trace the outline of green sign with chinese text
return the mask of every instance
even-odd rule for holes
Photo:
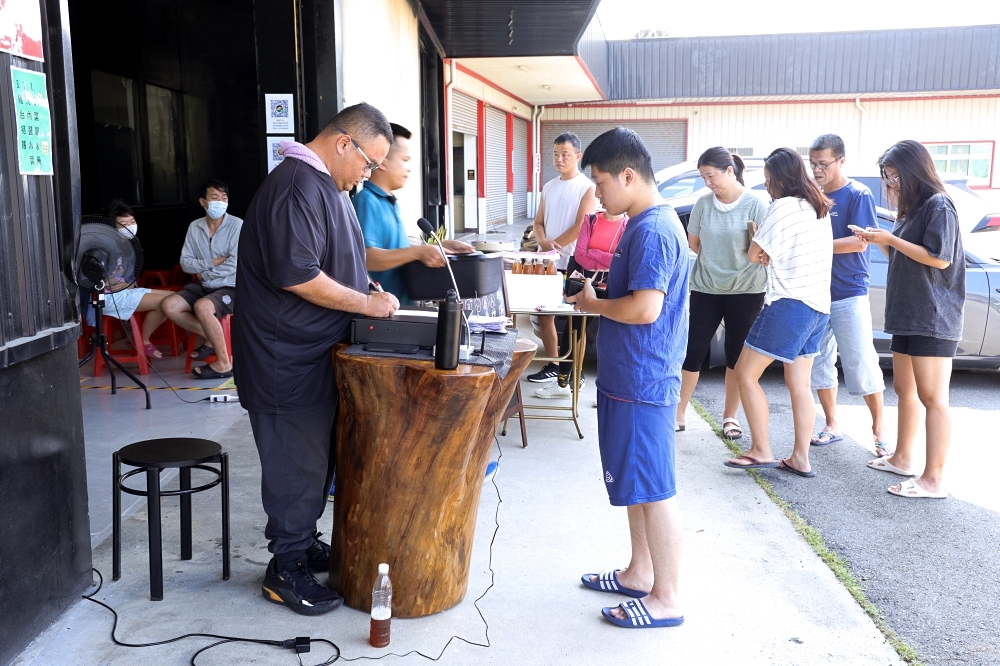
[[[11,67],[12,82],[20,173],[24,175],[52,175],[52,160],[51,127],[45,73]]]

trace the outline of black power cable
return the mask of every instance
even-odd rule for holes
[[[203,638],[220,639],[213,643],[201,648],[192,655],[189,665],[196,666],[196,658],[203,653],[224,644],[241,642],[295,650],[300,666],[305,666],[301,654],[309,651],[310,643],[323,643],[329,645],[336,652],[333,656],[314,666],[328,666],[338,661],[380,660],[392,656],[401,658],[414,654],[434,662],[439,661],[453,641],[458,640],[477,647],[490,648],[489,625],[478,604],[495,585],[495,573],[492,566],[493,548],[499,529],[499,510],[503,501],[496,483],[496,476],[499,472],[502,449],[495,434],[494,439],[498,451],[497,468],[491,481],[496,491],[498,500],[495,516],[495,527],[489,547],[489,568],[491,575],[491,582],[481,595],[474,601],[474,605],[485,626],[486,642],[482,643],[469,640],[457,635],[451,636],[441,650],[437,657],[432,657],[417,650],[412,650],[406,653],[387,653],[377,657],[363,656],[352,658],[342,657],[340,647],[328,639],[302,637],[284,640],[274,640],[237,637],[205,633],[191,633],[165,640],[147,643],[127,643],[118,639],[116,633],[119,615],[111,606],[93,598],[103,587],[103,577],[99,570],[93,569],[99,578],[98,589],[82,598],[99,605],[111,612],[114,618],[111,633],[111,638],[114,644],[122,647],[137,648],[158,646],[172,643],[191,638]]]

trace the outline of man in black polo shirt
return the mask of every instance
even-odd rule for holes
[[[318,615],[337,608],[344,600],[337,593],[319,584],[312,572],[329,568],[329,546],[319,540],[315,525],[322,514],[333,475],[333,432],[337,398],[330,352],[333,345],[347,337],[353,312],[379,317],[391,315],[400,304],[390,293],[368,292],[363,236],[347,193],[386,157],[393,134],[384,114],[368,104],[359,104],[340,111],[313,141],[305,145],[289,141],[282,144],[283,161],[266,177],[249,206],[239,244],[237,295],[240,305],[233,330],[234,372],[241,403],[248,410],[262,468],[261,500],[268,517],[265,533],[272,556],[263,580],[263,597],[305,615]]]

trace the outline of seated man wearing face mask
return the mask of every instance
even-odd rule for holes
[[[226,213],[228,202],[228,185],[214,178],[201,185],[199,202],[206,212],[206,216],[192,222],[188,229],[180,258],[180,265],[185,272],[193,275],[196,281],[187,285],[180,291],[164,300],[160,308],[168,318],[186,330],[204,339],[206,343],[191,353],[193,359],[200,360],[215,354],[216,360],[212,363],[192,368],[192,375],[197,378],[208,379],[232,377],[232,363],[219,318],[234,312],[238,241],[243,221]]]

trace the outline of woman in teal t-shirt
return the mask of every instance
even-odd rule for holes
[[[765,215],[766,205],[763,200],[745,188],[743,180],[744,163],[741,158],[722,147],[714,147],[705,151],[698,160],[698,169],[710,192],[699,199],[692,210],[687,231],[691,249],[697,253],[690,281],[690,322],[687,354],[682,367],[682,385],[677,417],[678,430],[684,430],[686,408],[698,382],[700,371],[720,323],[725,322],[725,345],[726,365],[723,431],[728,439],[737,439],[743,435],[736,415],[741,403],[734,371],[747,335],[762,307],[766,288],[766,273],[762,266],[750,262],[747,257],[751,239],[748,223],[759,223]]]

